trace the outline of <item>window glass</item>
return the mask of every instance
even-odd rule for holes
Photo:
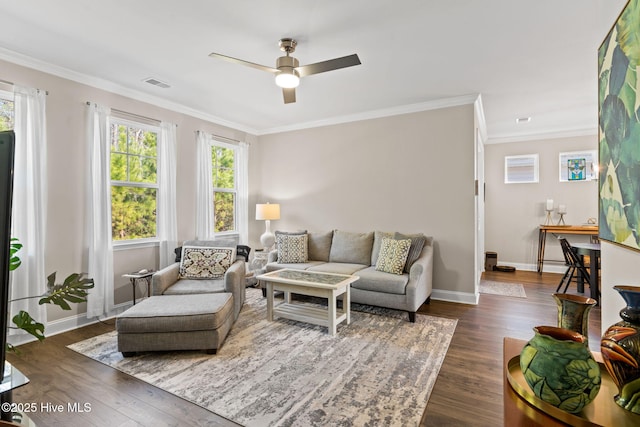
[[[587,150],[585,151],[563,152],[559,153],[559,178],[560,182],[590,181],[598,178],[598,162],[596,150]]]
[[[9,92],[0,91],[0,131],[2,131],[14,129],[14,109],[13,94]]]
[[[219,233],[232,232],[237,231],[236,226],[236,206],[237,200],[236,177],[236,151],[235,147],[214,142],[212,146],[212,180],[214,196],[214,232]]]
[[[529,154],[531,155],[508,156],[505,157],[505,183],[536,183],[539,181],[538,174],[538,154]]]
[[[158,129],[153,127],[113,118],[110,129],[110,140],[111,152],[110,161],[112,216],[112,237],[114,241],[127,241],[139,239],[149,239],[157,237],[157,147]]]

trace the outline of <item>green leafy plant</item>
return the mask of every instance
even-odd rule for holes
[[[38,304],[54,304],[65,310],[71,310],[69,303],[80,303],[87,302],[88,290],[94,287],[94,281],[80,273],[72,273],[60,284],[55,284],[56,276],[56,271],[47,277],[47,290],[43,295],[32,296],[10,300],[10,302],[21,300],[39,298]],[[23,309],[11,319],[14,324],[14,329],[21,329],[35,337],[40,341],[45,340],[44,329],[44,325],[32,318],[30,314]],[[18,268],[21,264],[21,260],[17,254],[23,245],[16,239],[12,237],[10,245],[10,259],[9,270],[12,271]],[[8,350],[16,350],[12,345],[7,344]]]

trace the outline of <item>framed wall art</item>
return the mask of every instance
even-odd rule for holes
[[[640,63],[640,0],[630,0],[622,11],[615,23],[598,50],[599,147],[599,238],[636,250],[640,250],[640,117],[637,110],[640,103],[640,79],[636,71]]]

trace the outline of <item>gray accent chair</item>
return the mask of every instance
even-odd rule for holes
[[[152,295],[156,296],[163,295],[178,295],[220,293],[227,292],[233,294],[233,321],[237,320],[241,309],[245,301],[246,288],[245,283],[246,270],[244,257],[240,256],[229,268],[222,279],[183,279],[179,277],[180,262],[177,262],[155,273],[152,278]],[[237,246],[237,241],[232,239],[204,241],[193,240],[185,241],[182,245],[197,246],[224,247],[233,247]]]

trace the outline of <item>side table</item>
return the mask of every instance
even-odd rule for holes
[[[136,303],[136,287],[139,282],[146,283],[147,287],[147,297],[151,296],[150,292],[151,284],[151,279],[153,275],[154,271],[144,269],[137,272],[130,273],[121,275],[122,277],[129,278],[131,282],[133,290],[133,305],[137,304]]]

